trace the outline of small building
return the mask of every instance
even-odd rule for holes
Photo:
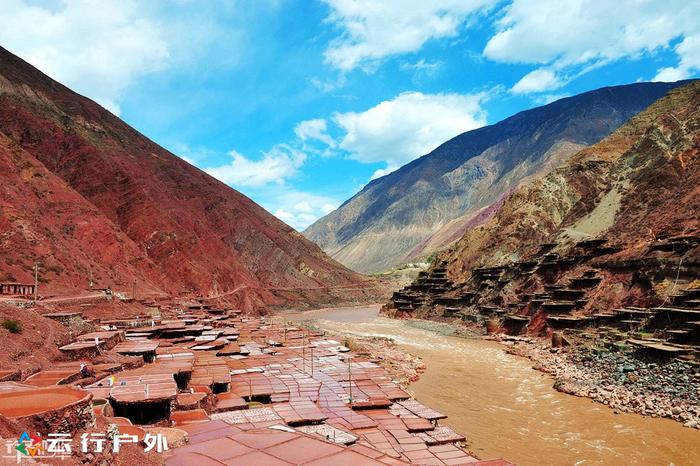
[[[14,295],[29,296],[33,296],[35,292],[35,284],[9,283],[0,283],[0,295]]]

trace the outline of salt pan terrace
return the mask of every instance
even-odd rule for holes
[[[144,358],[141,367],[99,372],[88,386],[74,380],[73,385],[92,394],[96,415],[115,418],[122,427],[129,424],[174,427],[188,433],[188,443],[168,451],[164,458],[167,465],[245,464],[249,465],[342,464],[510,465],[504,460],[479,461],[459,446],[465,438],[439,422],[446,416],[423,405],[390,378],[381,366],[354,353],[340,343],[313,332],[272,322],[264,317],[245,317],[236,312],[203,311],[180,313],[172,320],[156,320],[135,328],[124,322],[108,324],[98,333],[76,341],[90,344],[102,355],[116,354],[123,358]],[[64,373],[43,377],[40,372],[34,379],[65,383]],[[85,355],[82,347],[71,353],[70,345],[64,352],[84,361]]]

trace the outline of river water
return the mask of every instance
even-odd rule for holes
[[[560,393],[552,388],[553,380],[548,376],[532,369],[527,359],[507,354],[499,344],[491,341],[445,336],[424,328],[414,322],[378,317],[378,306],[359,308],[343,308],[308,312],[288,316],[293,320],[314,319],[321,328],[346,335],[379,336],[391,338],[408,351],[421,357],[427,365],[427,371],[409,387],[419,400],[449,416],[444,422],[466,436],[471,450],[482,459],[503,457],[521,466],[562,465],[655,465],[700,466],[700,430],[683,427],[674,421],[631,414],[614,414],[613,410],[587,399]]]

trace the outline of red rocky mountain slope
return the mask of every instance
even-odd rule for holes
[[[322,302],[360,298],[376,285],[327,257],[317,246],[261,208],[251,200],[165,150],[92,101],[72,91],[0,47],[0,209],[1,272],[4,280],[29,280],[34,261],[43,262],[44,291],[86,288],[90,269],[97,284],[130,290],[135,278],[141,290],[174,294],[201,294],[205,296],[223,296],[235,304],[252,307],[299,299]]]

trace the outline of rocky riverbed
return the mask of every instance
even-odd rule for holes
[[[638,355],[630,349],[613,350],[580,344],[565,348],[552,348],[550,342],[540,339],[496,337],[507,347],[507,352],[532,359],[534,368],[552,375],[555,379],[554,389],[577,396],[584,396],[609,406],[619,412],[631,412],[654,417],[666,417],[682,423],[687,427],[700,428],[700,367],[680,360],[659,360]]]

